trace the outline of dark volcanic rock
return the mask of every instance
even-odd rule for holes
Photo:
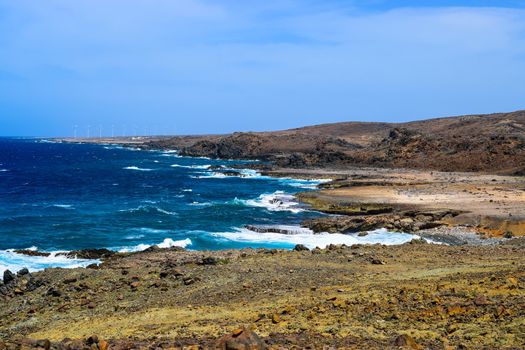
[[[22,269],[17,272],[17,276],[24,276],[29,274],[29,270],[26,268],[24,268]]]
[[[281,227],[275,226],[246,225],[243,227],[251,231],[259,233],[275,233],[284,234],[288,235],[297,234],[298,232],[292,229],[289,229]]]
[[[69,258],[86,259],[99,259],[108,258],[118,253],[115,252],[107,249],[82,249],[84,250],[70,251],[72,252],[63,253],[61,254]]]
[[[293,250],[296,251],[309,251],[309,248],[302,244],[297,244],[294,248]]]
[[[14,250],[15,253],[29,256],[33,256],[46,257],[50,256],[50,253],[36,251],[30,250]]]
[[[3,276],[3,282],[5,285],[9,285],[11,282],[15,281],[16,277],[16,275],[9,270],[5,270]]]

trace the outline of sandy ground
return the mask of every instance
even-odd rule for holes
[[[395,208],[410,208],[423,211],[428,210],[447,209],[461,211],[462,214],[447,222],[452,225],[471,225],[488,234],[499,236],[509,232],[517,236],[525,235],[525,177],[516,177],[469,173],[450,173],[408,170],[359,168],[346,170],[302,169],[278,169],[266,172],[271,175],[287,175],[311,177],[330,177],[338,179],[314,196],[321,201],[342,205],[373,204],[390,205]]]

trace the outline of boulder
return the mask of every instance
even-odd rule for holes
[[[236,329],[232,334],[226,335],[218,339],[216,343],[214,348],[217,350],[260,350],[267,349],[266,344],[260,338],[257,334],[252,331],[245,329]]]
[[[309,248],[302,244],[297,244],[294,248],[293,250],[296,251],[309,251]]]
[[[15,274],[13,273],[9,270],[5,270],[3,276],[3,282],[6,286],[7,285],[14,281],[16,278]]]
[[[29,274],[29,270],[26,268],[24,268],[22,269],[17,272],[17,276],[24,276]]]

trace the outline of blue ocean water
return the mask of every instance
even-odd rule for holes
[[[59,257],[43,259],[21,257],[13,253],[12,249],[36,249],[50,252],[91,248],[107,248],[123,251],[137,251],[154,244],[164,247],[179,246],[197,250],[254,247],[291,248],[299,242],[312,247],[332,243],[352,243],[358,238],[348,235],[314,235],[298,227],[302,220],[323,215],[300,206],[294,201],[293,193],[313,189],[319,181],[268,178],[250,170],[243,170],[244,177],[233,177],[208,169],[210,165],[229,167],[240,162],[197,158],[181,157],[174,151],[143,151],[108,145],[54,143],[30,139],[0,139],[0,270],[28,265],[35,270],[49,266],[75,266],[79,262]],[[242,228],[246,225],[280,225],[297,226],[297,235],[256,233]],[[389,235],[390,243],[401,243],[409,239],[409,235]],[[384,240],[384,233],[369,236],[370,243]]]

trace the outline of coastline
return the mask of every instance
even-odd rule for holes
[[[482,238],[476,225],[466,226],[447,222],[445,216],[457,217],[464,214],[435,216],[450,209],[422,207],[418,196],[445,187],[441,180],[461,185],[479,187],[481,182],[470,174],[465,175],[446,173],[433,174],[413,170],[356,168],[352,169],[268,169],[258,169],[265,176],[308,178],[335,177],[334,181],[322,185],[322,189],[302,193],[297,196],[314,209],[336,214],[304,224],[330,229],[344,225],[355,236],[365,229],[352,226],[367,221],[369,230],[387,221],[407,224],[407,216],[412,216],[411,226],[393,226],[392,230],[409,230],[426,239],[440,241],[447,244],[428,244],[418,238],[400,245],[329,245],[323,249],[312,249],[299,245],[294,249],[251,249],[208,251],[190,251],[179,247],[163,248],[152,246],[141,252],[123,253],[89,251],[73,252],[78,257],[101,258],[101,263],[74,269],[50,268],[36,273],[18,272],[0,287],[0,348],[94,349],[120,349],[145,347],[187,349],[218,348],[228,339],[274,349],[311,347],[445,349],[468,348],[515,348],[524,341],[522,323],[525,318],[525,266],[522,258],[525,250],[525,239]],[[496,188],[517,185],[506,176],[492,181],[492,176],[478,175]],[[406,189],[413,191],[417,204],[393,200]],[[436,224],[433,228],[415,227],[417,223]],[[364,189],[373,191],[360,197],[353,193]],[[370,200],[372,194],[382,194],[376,202]],[[464,193],[460,186],[451,196]]]

